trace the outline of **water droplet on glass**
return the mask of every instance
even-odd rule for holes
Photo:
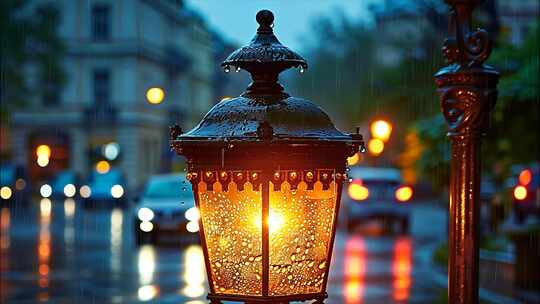
[[[229,73],[230,71],[230,65],[229,67],[228,65],[224,67],[224,71],[225,73]]]
[[[303,66],[301,66],[299,67],[299,71],[302,75],[304,72],[305,71]]]
[[[181,201],[180,204],[183,205],[186,203],[183,201]]]
[[[182,187],[182,191],[187,191],[187,188],[186,187]]]
[[[237,73],[240,72],[241,68],[240,67],[236,67],[236,70],[235,70]]]
[[[366,151],[366,147],[365,146],[361,146],[360,151],[360,152],[365,153]]]

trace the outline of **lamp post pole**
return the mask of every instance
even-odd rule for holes
[[[489,125],[491,111],[494,107],[497,97],[498,72],[483,62],[490,56],[492,44],[486,31],[479,29],[472,32],[471,25],[472,10],[484,0],[444,0],[450,7],[449,38],[445,41],[442,51],[449,64],[436,73],[435,79],[440,97],[442,111],[449,128],[448,135],[451,141],[451,170],[449,196],[449,236],[448,287],[449,303],[478,303],[479,245],[479,228],[481,163],[480,148],[481,139]]]

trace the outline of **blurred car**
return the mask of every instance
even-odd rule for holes
[[[125,206],[127,202],[125,190],[126,188],[126,182],[120,170],[112,168],[107,173],[100,173],[94,170],[91,174],[86,184],[80,187],[79,193],[83,200],[85,207],[92,207],[100,205],[110,207]]]
[[[23,167],[18,166],[6,163],[0,165],[0,201],[2,202],[2,206],[6,204],[17,205],[30,203],[31,191],[26,172]]]
[[[403,185],[403,181],[400,171],[395,168],[361,167],[352,167],[349,173],[349,177],[353,181],[344,189],[345,206],[348,220],[347,229],[352,232],[358,225],[374,220],[382,221],[386,229],[394,227],[397,222],[402,233],[407,233],[409,229],[409,225],[410,209],[407,203],[413,197],[413,189],[409,186]]]
[[[198,210],[195,206],[193,195],[190,184],[186,180],[184,174],[170,174],[166,175],[155,175],[149,178],[139,202],[134,210],[134,226],[136,242],[139,244],[147,242],[156,242],[158,239],[158,235],[168,233],[178,235],[182,235],[183,240],[196,238],[198,235],[199,227],[198,222],[199,218],[199,214]]]
[[[70,170],[65,170],[59,172],[52,181],[50,185],[52,190],[51,196],[54,198],[73,198],[78,196],[77,190],[80,188],[80,179],[78,175],[74,172]]]
[[[513,209],[518,223],[524,223],[529,216],[535,216],[540,220],[540,167],[537,163],[532,165],[524,167],[519,167],[519,173],[513,179],[512,195]]]

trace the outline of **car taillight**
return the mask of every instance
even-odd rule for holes
[[[531,170],[527,169],[524,170],[520,172],[518,180],[519,180],[519,184],[523,186],[526,186],[531,182],[532,178],[532,174]]]
[[[369,196],[369,192],[368,188],[364,186],[360,180],[356,180],[349,184],[348,189],[348,193],[351,198],[355,200],[360,201],[367,199]]]
[[[409,186],[401,186],[396,190],[395,195],[396,200],[401,201],[399,202],[404,202],[408,201],[412,198],[413,194],[413,189]]]
[[[513,193],[515,199],[519,200],[523,200],[527,198],[527,191],[526,187],[520,185],[515,187]]]

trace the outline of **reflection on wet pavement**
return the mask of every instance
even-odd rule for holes
[[[44,198],[28,209],[15,209],[1,208],[0,213],[0,271],[1,303],[20,303],[48,302],[55,303],[117,303],[154,302],[197,304],[207,303],[206,296],[208,290],[202,248],[196,243],[185,245],[176,244],[136,245],[133,239],[134,212],[128,209],[90,210],[83,208],[75,200],[55,201]],[[417,300],[419,294],[429,294],[413,278],[415,274],[413,249],[414,243],[411,237],[383,238],[367,238],[360,235],[348,235],[338,232],[328,286],[329,298],[326,304],[339,303],[351,304],[370,303],[424,303]]]

